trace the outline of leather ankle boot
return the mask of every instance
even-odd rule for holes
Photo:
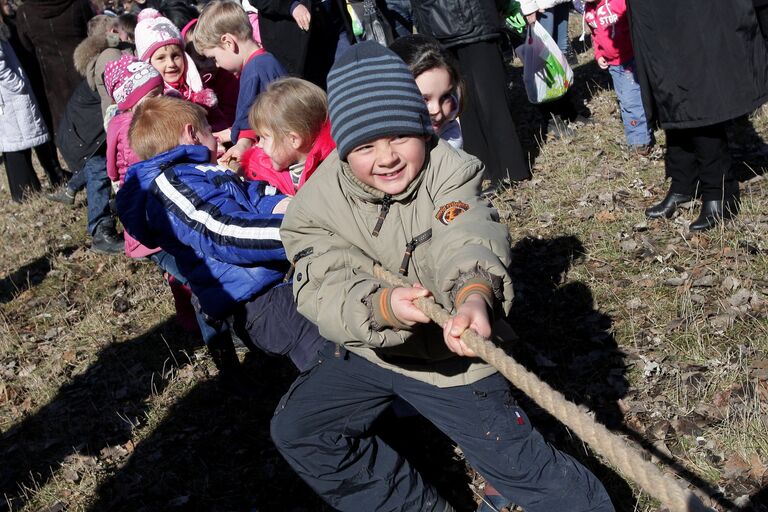
[[[659,203],[646,209],[645,211],[645,215],[650,218],[659,218],[663,217],[667,218],[671,218],[674,213],[680,205],[688,202],[692,200],[692,195],[675,193],[670,191],[665,198]]]
[[[704,231],[715,227],[722,221],[735,217],[738,211],[738,199],[725,200],[727,201],[717,200],[703,201],[701,211],[699,217],[690,224],[689,231]]]

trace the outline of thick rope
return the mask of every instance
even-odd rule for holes
[[[581,408],[568,400],[560,393],[539,379],[490,341],[467,328],[461,336],[462,341],[482,359],[494,367],[515,386],[526,394],[545,410],[573,431],[628,478],[634,481],[646,492],[660,501],[673,512],[696,512],[713,510],[704,505],[696,495],[681,486],[675,478],[663,474],[658,467],[643,459],[639,451],[630,446],[621,438],[596,421]],[[430,297],[416,299],[415,304],[429,318],[442,327],[452,316]],[[377,265],[374,270],[375,276],[391,285],[408,287],[412,285],[396,275]]]

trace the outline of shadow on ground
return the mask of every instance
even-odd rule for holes
[[[262,354],[248,353],[242,365],[243,375],[236,390],[213,379],[198,384],[168,409],[166,417],[153,431],[148,438],[138,443],[129,462],[101,485],[91,511],[129,511],[134,512],[172,509],[209,511],[256,510],[260,512],[277,511],[329,510],[293,472],[280,456],[270,439],[269,426],[274,408],[295,377],[297,372],[288,359],[268,357]]]
[[[524,238],[512,248],[513,259],[510,269],[515,291],[515,301],[508,320],[520,338],[510,350],[512,356],[536,375],[571,401],[584,406],[594,412],[597,420],[610,428],[619,427],[624,420],[616,402],[629,391],[624,356],[612,335],[612,318],[595,308],[592,292],[586,284],[579,282],[566,282],[567,273],[573,265],[585,257],[585,248],[576,236],[560,236],[549,239]],[[572,454],[594,472],[607,488],[617,510],[634,510],[636,502],[631,489],[621,477],[592,457],[564,426],[521,393],[517,393],[518,399],[529,414],[535,426],[557,447]]]
[[[54,252],[48,253],[40,257],[35,259],[9,274],[0,281],[0,304],[4,304],[10,302],[20,294],[29,289],[40,284],[51,270],[53,261],[58,255],[67,256],[73,253],[79,246],[68,246]]]
[[[186,336],[177,336],[178,330],[170,325],[169,321],[158,325],[139,337],[121,343],[110,343],[98,353],[96,361],[82,373],[71,378],[48,403],[0,436],[0,495],[6,498],[0,501],[0,510],[9,506],[14,510],[23,507],[27,499],[24,489],[33,489],[48,482],[61,463],[74,456],[80,456],[88,460],[95,460],[103,450],[127,444],[132,439],[132,425],[140,425],[144,420],[151,394],[161,392],[167,380],[160,376],[174,367],[183,366],[189,362],[183,351],[192,352]]]

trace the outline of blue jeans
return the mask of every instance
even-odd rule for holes
[[[225,335],[229,336],[229,328],[227,323],[222,321],[217,323],[209,322],[207,318],[198,308],[194,308],[195,312],[196,320],[200,328],[203,341],[207,346],[218,335]],[[174,256],[164,250],[150,255],[149,259],[156,263],[159,268],[171,275],[182,285],[186,285],[189,281],[181,274]]]
[[[110,195],[112,190],[111,183],[106,170],[106,160],[105,156],[94,154],[85,163],[82,170],[86,178],[87,202],[87,227],[89,235],[94,235],[98,226],[105,222],[110,222],[112,227],[114,227],[114,219],[109,205]]]
[[[563,54],[566,55],[569,49],[568,30],[568,25],[569,11],[571,3],[567,2],[555,6],[545,11],[540,17],[539,22],[543,27],[552,37]]]
[[[649,145],[652,140],[652,134],[644,110],[640,86],[637,79],[635,60],[631,59],[623,64],[609,66],[609,70],[618,99],[627,143],[630,146]]]
[[[411,378],[376,365],[331,343],[326,343],[321,350],[316,364],[298,377],[278,404],[271,423],[271,434],[277,448],[300,477],[332,507],[340,511],[381,510],[433,510],[439,499],[437,493],[405,459],[369,431],[373,422],[399,396],[458,444],[473,467],[503,495],[511,498],[528,512],[610,512],[614,509],[602,484],[578,462],[547,444],[512,397],[508,382],[498,373],[470,384],[441,388]]]

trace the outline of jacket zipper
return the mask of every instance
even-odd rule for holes
[[[372,232],[372,236],[377,237],[379,234],[389,210],[392,203],[392,196],[386,193],[383,198],[377,221],[375,226]]]
[[[415,237],[407,243],[405,252],[399,271],[400,275],[407,276],[408,274],[408,270],[413,251],[420,245],[431,239],[432,235],[432,228]]]

